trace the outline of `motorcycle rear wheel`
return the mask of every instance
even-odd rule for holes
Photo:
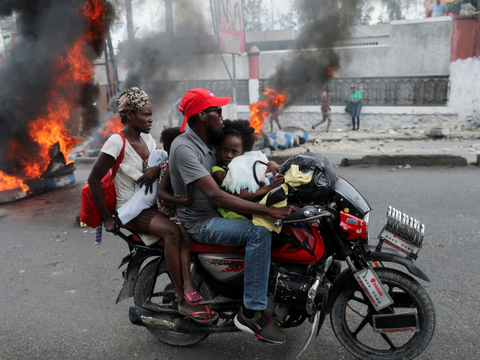
[[[435,328],[435,310],[431,299],[425,289],[413,278],[397,270],[385,268],[376,268],[375,271],[394,301],[393,307],[396,313],[403,312],[417,312],[419,327],[419,332],[406,332],[387,334],[381,334],[373,331],[371,315],[378,314],[367,299],[366,301],[358,289],[347,289],[340,294],[334,303],[330,317],[332,327],[337,338],[349,352],[360,359],[371,360],[383,360],[387,358],[391,360],[404,359],[412,359],[419,355],[428,345],[433,336]],[[400,300],[404,306],[399,305]]]
[[[189,334],[181,333],[165,329],[147,327],[148,330],[159,340],[169,345],[184,347],[196,345],[207,338],[210,334]],[[135,288],[134,301],[136,307],[142,307],[147,298],[154,279],[157,265],[157,261],[152,261],[144,267],[140,273]],[[168,291],[171,293],[164,296],[153,297],[150,301],[160,304],[165,304],[173,301],[172,293],[175,293],[175,288],[170,278],[169,271],[164,260],[160,267],[159,272],[155,286],[154,293]],[[213,299],[213,291],[207,283],[203,281],[200,291],[205,300],[209,300]],[[193,286],[197,286],[199,280],[195,275],[192,279]]]

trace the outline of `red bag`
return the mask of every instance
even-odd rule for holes
[[[124,136],[121,132],[117,133],[122,137],[123,143],[123,147],[112,168],[112,171],[108,171],[101,181],[102,192],[103,192],[108,209],[110,213],[114,213],[116,202],[116,196],[115,185],[113,180],[124,157],[124,153],[126,141]],[[82,192],[80,216],[80,221],[93,228],[95,228],[102,224],[104,220],[100,212],[95,204],[92,200],[88,180],[82,188]]]

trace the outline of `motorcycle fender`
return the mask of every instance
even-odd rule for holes
[[[392,262],[405,266],[410,273],[414,275],[427,282],[431,282],[431,281],[423,269],[422,269],[412,260],[401,255],[394,253],[381,251],[375,251],[375,246],[370,246],[370,256],[373,261]]]
[[[124,280],[122,288],[115,302],[118,303],[121,301],[134,296],[135,285],[138,278],[139,272],[142,265],[147,258],[153,257],[157,257],[160,255],[158,251],[154,251],[146,249],[137,248],[122,260],[120,267],[124,265],[128,259],[128,266],[122,273]]]

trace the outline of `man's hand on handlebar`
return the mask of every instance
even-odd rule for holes
[[[270,209],[270,216],[275,219],[282,219],[294,212],[298,210],[299,210],[299,208],[295,206],[291,205],[283,207],[277,208],[272,207],[268,209]]]

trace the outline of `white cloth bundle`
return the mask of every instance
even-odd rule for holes
[[[233,193],[240,193],[241,190],[248,189],[250,194],[257,191],[259,187],[254,177],[254,167],[255,161],[260,161],[266,164],[268,163],[268,158],[260,151],[252,151],[244,153],[244,154],[233,159],[228,166],[228,171],[222,184],[226,191]],[[255,164],[255,173],[259,181],[263,180],[267,169],[266,165],[259,163]]]

